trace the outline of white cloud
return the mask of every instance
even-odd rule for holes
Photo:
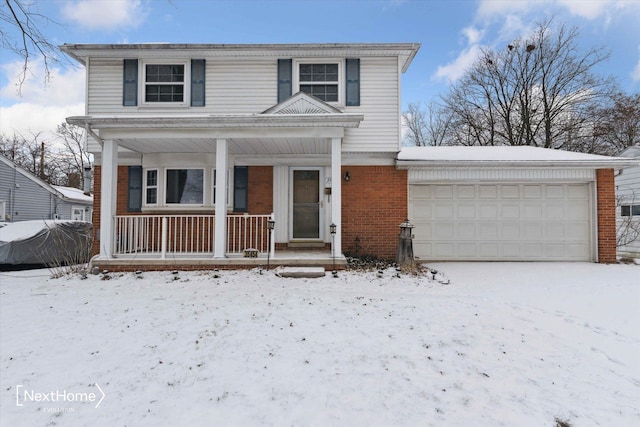
[[[9,82],[4,87],[0,88],[0,95],[2,102],[0,109],[0,134],[11,135],[16,132],[28,135],[31,131],[48,133],[53,132],[59,124],[63,123],[66,117],[74,115],[83,115],[85,110],[84,104],[85,94],[85,69],[71,69],[64,70],[57,68],[51,68],[51,80],[45,85],[43,78],[44,72],[42,62],[35,62],[30,65],[31,72],[23,83],[21,89],[21,93],[18,92],[18,76],[23,65],[20,61],[2,65],[1,70]]]
[[[481,0],[478,5],[477,14],[479,18],[489,18],[495,16],[502,16],[511,14],[521,13],[527,11],[534,2],[531,0],[521,0],[517,1],[509,0]]]
[[[463,34],[467,39],[469,45],[473,45],[479,43],[484,35],[482,31],[472,26],[471,26],[464,28],[462,31]]]
[[[62,11],[63,15],[68,19],[83,27],[93,29],[114,29],[124,27],[138,26],[143,21],[146,16],[146,12],[143,8],[140,0],[70,0],[64,7]]]
[[[634,69],[631,73],[631,78],[636,82],[640,82],[640,57]],[[638,48],[639,53],[640,55],[640,45]]]
[[[479,57],[482,47],[479,45],[472,45],[462,51],[454,61],[444,66],[439,66],[435,73],[434,77],[438,79],[443,79],[449,82],[454,82],[460,78],[464,73],[474,62]]]

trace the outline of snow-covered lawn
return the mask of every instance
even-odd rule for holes
[[[302,426],[555,426],[557,418],[575,427],[640,425],[640,265],[602,265],[586,263],[447,263],[430,265],[452,282],[447,286],[424,276],[395,276],[395,270],[386,270],[381,278],[374,272],[342,272],[338,278],[286,279],[258,271],[180,272],[175,281],[171,273],[112,274],[109,281],[97,276],[50,279],[48,270],[0,273],[0,300],[1,426],[215,426],[291,425]]]

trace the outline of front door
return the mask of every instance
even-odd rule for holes
[[[321,178],[319,169],[292,169],[292,212],[291,235],[292,239],[308,239],[312,240],[320,238],[320,227],[321,209],[320,186]]]

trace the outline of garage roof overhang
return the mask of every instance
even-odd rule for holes
[[[514,168],[545,169],[607,169],[611,168],[617,170],[640,165],[640,161],[636,159],[603,156],[527,146],[454,146],[450,147],[405,147],[398,153],[396,164],[398,169],[424,170],[465,168],[466,169]]]

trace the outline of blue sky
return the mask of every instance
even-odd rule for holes
[[[597,72],[617,77],[622,90],[628,93],[640,92],[640,0],[359,0],[349,1],[283,0],[279,1],[237,0],[23,0],[35,4],[31,7],[61,24],[49,24],[41,30],[53,43],[131,43],[154,42],[189,43],[280,43],[333,42],[418,42],[422,46],[407,73],[403,75],[402,97],[404,107],[411,102],[427,102],[446,92],[449,84],[455,81],[474,60],[482,48],[501,48],[518,36],[526,35],[537,21],[555,14],[555,22],[579,27],[581,48],[601,46],[611,51],[610,60],[598,67]],[[51,83],[44,86],[40,62],[31,64],[35,73],[24,83],[21,96],[16,91],[16,77],[20,65],[19,58],[3,47],[0,58],[0,133],[52,131],[66,116],[84,114],[84,70],[64,63],[54,66]]]

